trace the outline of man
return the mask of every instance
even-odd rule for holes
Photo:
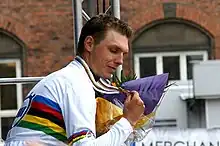
[[[60,145],[68,143],[69,145],[90,146],[96,145],[101,146],[105,145],[112,146],[119,146],[124,143],[133,130],[132,126],[137,122],[144,111],[144,105],[137,92],[129,93],[124,105],[123,116],[119,121],[115,123],[107,133],[97,138],[96,139],[95,122],[96,107],[95,92],[96,91],[103,93],[112,93],[119,92],[114,88],[109,89],[105,84],[99,84],[98,80],[103,79],[109,79],[118,66],[122,64],[124,55],[129,51],[128,43],[131,36],[132,32],[126,23],[116,18],[106,15],[101,14],[92,18],[86,23],[82,29],[80,38],[79,40],[76,59],[62,69],[49,75],[38,83],[30,92],[24,102],[15,119],[11,129],[8,133],[6,142],[6,146],[14,145],[21,146],[33,141],[39,141],[45,145]]]

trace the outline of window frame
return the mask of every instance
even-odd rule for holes
[[[134,56],[134,70],[137,76],[137,78],[140,78],[140,64],[139,59],[142,58],[155,57],[156,59],[156,71],[157,75],[163,73],[163,57],[168,56],[179,56],[180,58],[179,63],[180,61],[180,80],[176,80],[177,82],[180,81],[191,81],[187,79],[187,56],[192,55],[202,55],[203,57],[203,61],[208,60],[208,52],[206,51],[179,51],[177,52],[158,52],[150,53],[146,52],[142,53],[135,53]],[[174,81],[173,79],[172,81]]]
[[[15,117],[19,108],[21,107],[23,100],[22,96],[23,94],[22,87],[22,83],[16,83],[16,87],[17,93],[16,92],[17,98],[17,109],[11,109],[5,110],[1,110],[1,107],[0,109],[0,114],[1,112],[0,119],[0,138],[2,138],[2,118],[6,118]],[[15,63],[16,78],[18,78],[22,76],[21,60],[19,59],[0,59],[0,64],[9,63]],[[1,106],[1,103],[0,105]]]

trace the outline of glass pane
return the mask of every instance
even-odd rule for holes
[[[31,90],[37,83],[36,81],[36,83],[32,83],[24,84],[22,85],[23,93],[22,91],[23,95],[22,97],[23,97],[24,99]]]
[[[14,62],[15,63],[11,62],[13,63],[0,63],[0,70],[1,70],[0,74],[0,78],[5,77],[5,78],[8,77],[6,78],[12,77],[16,77],[16,63]]]
[[[16,85],[1,85],[0,88],[0,95],[1,99],[0,104],[0,110],[15,109],[17,109],[17,100],[16,95],[17,97],[16,92],[17,92],[16,88]]]
[[[167,57],[163,57],[163,72],[165,73],[169,73],[169,80],[180,80],[180,67],[179,56],[165,56]]]
[[[190,55],[188,56],[187,57],[187,79],[192,79],[192,66],[193,64],[192,65],[193,61],[202,61],[203,60],[203,56],[201,55]]]
[[[2,136],[3,140],[7,140],[6,139],[7,134],[10,129],[12,122],[13,124],[14,117],[10,117],[8,118],[1,118],[2,121],[1,122],[2,126],[1,124]]]
[[[16,85],[1,85],[0,88],[0,110],[12,109],[16,109],[17,107],[17,102]],[[0,74],[0,78],[5,78],[16,77],[16,64],[14,63],[0,63],[0,70],[1,70]]]
[[[140,77],[144,77],[154,75],[156,74],[156,58],[154,57],[151,57],[147,58],[140,58]]]

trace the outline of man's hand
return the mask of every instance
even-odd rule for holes
[[[126,119],[130,122],[132,126],[134,126],[143,114],[144,113],[144,109],[145,109],[144,103],[141,99],[138,92],[134,91],[130,92],[132,93],[128,93],[126,100],[124,104],[123,114]]]

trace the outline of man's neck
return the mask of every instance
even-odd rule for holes
[[[97,81],[100,79],[100,76],[96,75],[92,69],[89,63],[89,62],[88,58],[84,55],[79,56],[84,60],[89,67],[91,72],[92,72],[92,73],[96,82]]]
[[[97,81],[101,78],[99,76],[95,74],[91,68],[90,69],[94,77],[95,81]]]

